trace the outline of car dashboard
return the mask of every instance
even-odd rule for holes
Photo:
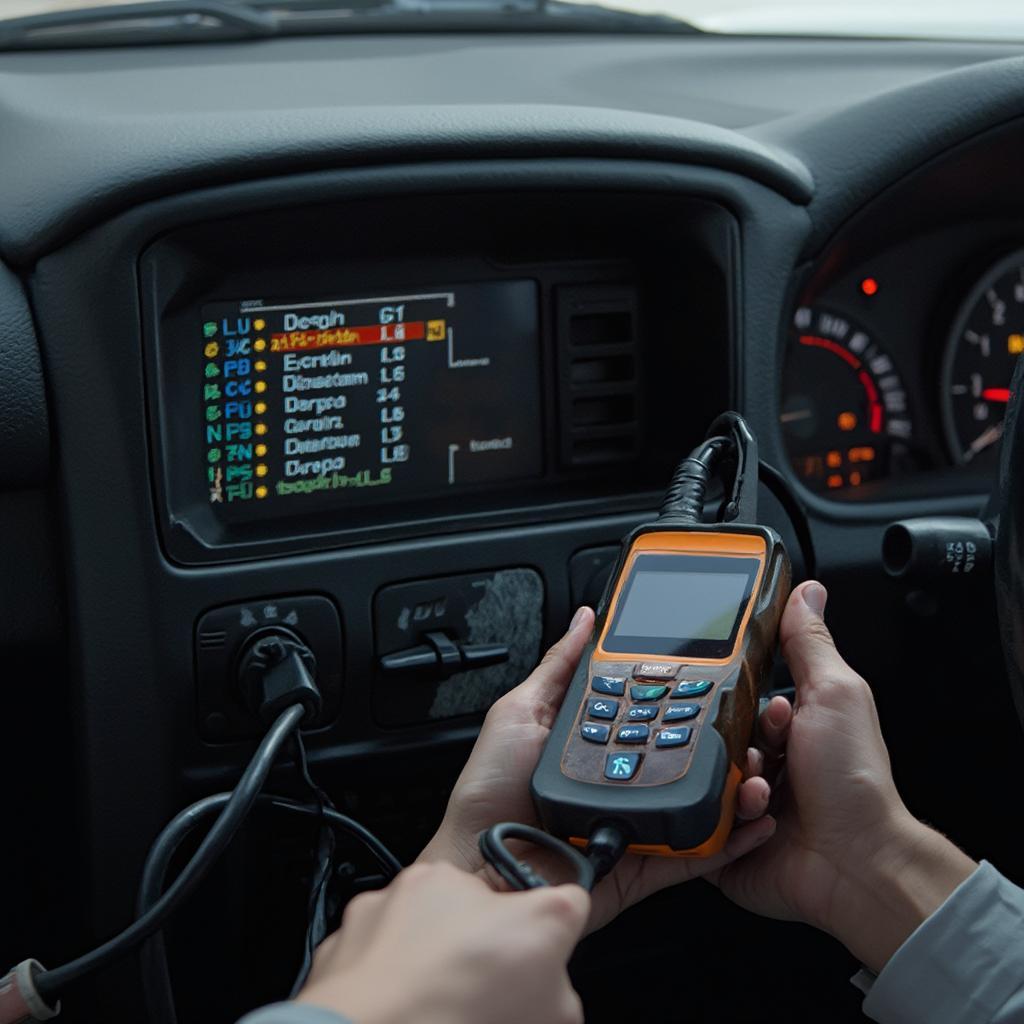
[[[336,35],[252,42],[0,54],[0,507],[5,508],[2,646],[37,682],[16,688],[16,714],[34,727],[7,751],[9,772],[34,753],[46,767],[18,799],[36,837],[12,870],[55,873],[69,855],[76,866],[55,885],[72,909],[65,939],[45,914],[34,925],[53,960],[126,922],[145,848],[164,822],[189,800],[232,785],[259,730],[237,684],[255,637],[284,630],[314,651],[326,704],[309,740],[313,768],[341,805],[374,826],[409,860],[428,837],[487,707],[527,673],[579,604],[597,602],[622,535],[651,517],[674,465],[724,408],[743,411],[790,498],[763,493],[764,514],[793,551],[798,575],[811,571],[806,528],[840,645],[875,687],[898,775],[919,814],[1011,858],[995,796],[951,807],[949,788],[978,790],[1000,765],[997,741],[959,774],[928,759],[958,679],[979,679],[966,723],[1013,732],[997,653],[937,651],[936,632],[970,632],[992,609],[888,580],[879,560],[884,525],[909,515],[976,514],[990,490],[1013,358],[1024,349],[1024,208],[1015,174],[1024,133],[1020,46],[894,41],[427,32]],[[259,912],[244,900],[239,879],[268,887],[298,841],[266,831],[263,855],[231,860],[208,904],[172,931],[172,967],[195,980],[182,1005],[224,1020],[280,992],[270,948],[225,939],[241,906],[249,929],[288,919],[278,900]],[[98,981],[81,1019],[137,1020],[138,986],[130,966]],[[629,1003],[584,962],[589,1019],[602,1020]],[[788,987],[777,1019],[796,1019],[822,994]],[[228,981],[209,997],[203,969],[214,949]],[[76,810],[66,831],[38,809],[60,798]],[[835,959],[821,975],[841,989],[847,963]],[[685,909],[705,922],[725,912],[714,902]],[[924,679],[944,700],[921,700]],[[33,918],[29,893],[14,917]]]

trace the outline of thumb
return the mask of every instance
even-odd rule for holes
[[[836,648],[831,634],[822,617],[828,593],[818,581],[807,581],[792,591],[780,625],[780,648],[796,684],[797,700],[804,703],[819,699],[828,691],[858,677],[842,658]]]
[[[512,692],[536,704],[545,723],[550,725],[560,708],[566,692],[594,626],[594,612],[585,606],[578,609],[567,631],[561,639],[549,649],[531,675]]]

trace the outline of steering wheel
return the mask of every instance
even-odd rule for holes
[[[1024,728],[1024,415],[1021,410],[1024,399],[1024,359],[1019,359],[1011,383],[1011,397],[1006,414],[997,483],[985,518],[996,523],[994,558],[995,589],[1001,639],[1014,700],[1021,723]]]

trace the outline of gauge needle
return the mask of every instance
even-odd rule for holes
[[[1009,403],[1010,393],[1009,388],[988,388],[982,391],[981,396],[982,400],[1004,403]]]
[[[780,415],[780,423],[789,423],[810,418],[814,412],[809,408],[787,411]]]
[[[1003,432],[1003,422],[989,428],[976,438],[970,445],[964,455],[964,462],[969,461],[983,450],[999,440]]]

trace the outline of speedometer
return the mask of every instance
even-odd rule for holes
[[[838,491],[856,487],[893,472],[909,455],[908,443],[913,432],[906,391],[891,357],[866,329],[846,317],[822,308],[800,307],[796,312],[784,372],[780,421],[792,467],[807,487],[817,491]]]
[[[1018,356],[1024,349],[1024,251],[1018,251],[993,266],[972,289],[957,316],[945,352],[942,374],[942,406],[945,431],[953,460],[966,464],[995,448],[1002,435],[1004,414],[1009,397],[1009,385]]]

